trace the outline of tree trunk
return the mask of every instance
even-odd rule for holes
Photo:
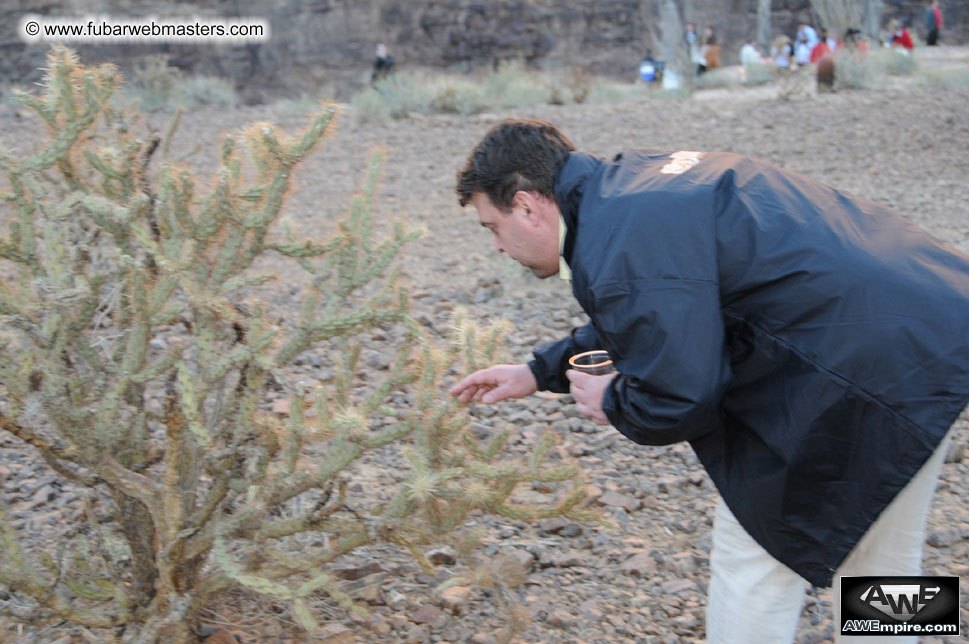
[[[883,6],[883,0],[865,0],[863,10],[863,24],[859,27],[865,35],[872,39],[877,41],[880,35]]]
[[[757,41],[762,55],[766,56],[770,54],[770,45],[772,38],[771,15],[771,0],[758,0],[757,17]]]

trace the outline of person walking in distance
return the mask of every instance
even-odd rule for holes
[[[925,14],[925,23],[927,35],[926,40],[927,45],[932,46],[937,46],[939,41],[940,32],[943,22],[942,15],[938,0],[932,0]]]

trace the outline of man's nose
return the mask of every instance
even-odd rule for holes
[[[496,234],[494,237],[494,244],[497,252],[499,253],[503,253],[505,252],[502,245],[500,240]]]

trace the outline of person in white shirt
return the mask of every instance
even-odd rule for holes
[[[740,53],[740,59],[742,64],[745,65],[761,62],[761,57],[756,45],[754,39],[750,39],[747,43],[742,46]]]
[[[810,51],[819,41],[819,37],[817,31],[811,26],[805,23],[799,25],[795,38],[795,42],[800,43],[802,36],[806,39],[806,42]]]
[[[810,55],[813,47],[808,44],[807,36],[804,34],[800,34],[794,48],[794,54],[795,60],[799,66],[810,64]]]

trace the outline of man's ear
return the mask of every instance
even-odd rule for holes
[[[519,210],[531,224],[538,224],[545,215],[548,208],[548,199],[537,192],[533,191],[518,190],[514,195],[512,201],[512,205],[513,209]]]
[[[522,210],[527,212],[534,208],[534,193],[529,191],[519,190],[513,195],[512,202],[512,209]]]

